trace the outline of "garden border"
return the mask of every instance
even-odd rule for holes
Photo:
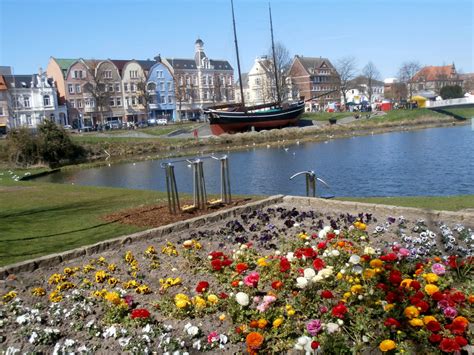
[[[135,242],[164,236],[191,228],[200,227],[208,223],[214,223],[241,214],[279,203],[283,203],[322,209],[320,212],[331,211],[337,211],[354,214],[363,211],[367,213],[375,213],[397,217],[401,215],[410,218],[423,218],[429,223],[436,221],[442,221],[446,223],[463,223],[470,227],[474,228],[474,212],[453,212],[375,204],[293,196],[275,195],[264,199],[239,206],[159,227],[111,239],[59,253],[48,255],[34,259],[5,266],[0,268],[0,280],[4,280],[10,275],[23,272],[32,272],[36,269],[55,266],[63,262],[77,258],[96,254],[107,250],[111,248]]]

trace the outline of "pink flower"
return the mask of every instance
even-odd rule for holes
[[[446,307],[443,312],[443,313],[447,318],[454,319],[457,315],[458,313],[456,309],[452,307]]]
[[[328,312],[328,307],[324,306],[321,306],[320,309],[320,313],[323,314]]]
[[[432,272],[436,274],[437,275],[444,275],[446,271],[446,269],[444,265],[439,263],[434,263],[431,268]]]
[[[274,302],[276,299],[276,297],[272,296],[264,296],[263,301],[261,304],[256,307],[256,309],[260,312],[264,312],[269,308],[270,304]]]
[[[216,331],[212,331],[214,332],[209,333],[208,338],[207,336],[208,343],[212,343],[219,340],[219,335]]]
[[[259,280],[259,276],[258,272],[252,272],[244,278],[244,284],[250,287],[257,287],[257,285]]]
[[[410,251],[408,249],[404,248],[400,248],[398,252],[399,256],[405,257],[410,256]]]

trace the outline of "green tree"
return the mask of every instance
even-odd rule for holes
[[[7,144],[7,152],[9,160],[14,166],[27,167],[39,163],[39,145],[38,136],[33,134],[30,129],[21,126],[20,128],[9,131],[6,138]]]
[[[460,98],[464,97],[463,89],[458,85],[454,85],[450,86],[444,86],[440,91],[440,95],[443,99],[447,99]]]

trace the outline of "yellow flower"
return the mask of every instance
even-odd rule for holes
[[[105,271],[101,270],[99,271],[97,271],[95,275],[95,281],[98,283],[103,283],[106,279],[108,276]]]
[[[261,267],[269,266],[268,265],[268,264],[265,257],[261,257],[263,258],[259,258],[257,261],[257,265]]]
[[[400,286],[404,287],[405,288],[409,288],[411,284],[414,281],[411,279],[405,279],[401,282]]]
[[[201,249],[202,247],[200,243],[193,239],[194,240],[187,240],[183,242],[183,246],[185,249],[189,249],[193,248],[197,250]]]
[[[218,297],[216,295],[212,294],[210,294],[209,296],[208,294],[207,301],[210,303],[214,305],[218,303]]]
[[[206,307],[206,302],[203,298],[199,296],[195,296],[193,299],[193,302],[197,310],[198,309],[202,309]]]
[[[55,290],[49,296],[49,300],[52,302],[56,303],[61,301],[63,297],[59,292]]]
[[[336,279],[340,280],[344,277],[342,273],[340,272],[336,275]]]
[[[389,304],[391,303],[384,305],[384,309],[387,313],[388,312],[394,308],[396,306],[393,304]]]
[[[147,294],[151,293],[151,292],[150,288],[146,285],[145,284],[141,285],[136,288],[136,292],[139,294]]]
[[[68,267],[67,267],[63,269],[64,274],[65,274],[69,276],[73,275],[75,272],[72,268]]]
[[[431,284],[437,282],[439,278],[438,275],[437,275],[433,273],[426,273],[428,274],[423,274],[422,276],[426,281],[427,282]]]
[[[35,287],[37,288],[33,288],[32,293],[35,296],[44,296],[46,293],[45,289],[41,287]]]
[[[86,278],[87,279],[82,280],[82,284],[87,287],[93,286],[92,285],[92,284],[91,280],[90,280]]]
[[[343,298],[346,299],[350,298],[352,294],[350,293],[352,292],[347,292],[343,294]]]
[[[225,314],[221,314],[219,317],[219,318],[220,321],[224,321],[226,319],[226,315]]]
[[[17,295],[18,294],[14,291],[9,291],[9,292],[4,295],[3,294],[2,300],[3,298],[4,302],[8,302],[15,298]]]
[[[287,311],[288,316],[293,316],[295,314],[295,310],[293,309],[291,309]]]
[[[273,328],[278,328],[283,322],[283,318],[280,317],[280,318],[275,319],[273,322]]]
[[[367,226],[366,225],[366,224],[359,221],[356,221],[354,224],[354,226],[358,229],[362,231],[365,231]]]
[[[386,352],[394,349],[397,347],[396,343],[392,340],[384,340],[379,344],[379,348],[382,352]]]
[[[113,264],[109,264],[108,267],[107,267],[110,272],[114,272],[117,268],[115,264],[111,263]]]
[[[64,282],[62,283],[56,287],[56,290],[59,291],[67,290],[75,287],[75,285],[70,282]]]
[[[135,261],[135,259],[131,251],[127,251],[125,255],[125,261],[130,264],[134,259]]]
[[[351,292],[354,294],[359,294],[363,292],[363,288],[360,284],[356,284],[351,287]]]
[[[130,281],[123,283],[123,287],[126,289],[130,289],[139,287],[141,285],[135,280],[130,280]]]
[[[56,274],[51,275],[48,281],[49,284],[58,284],[60,282],[64,281],[64,279],[65,279],[63,275],[55,273]]]
[[[423,322],[425,325],[432,321],[437,321],[437,319],[433,316],[426,316],[423,318]]]
[[[186,307],[190,305],[190,302],[188,296],[184,294],[177,294],[174,299],[176,307],[181,309]]]
[[[105,298],[106,294],[107,296],[108,291],[105,289],[101,289],[103,290],[97,290],[93,292],[92,291],[92,296],[94,297],[101,298]]]
[[[439,288],[435,285],[431,284],[427,284],[424,289],[426,293],[430,295],[434,294],[434,293],[439,291]]]
[[[419,316],[419,311],[417,307],[413,306],[409,306],[405,308],[404,313],[405,317],[406,317],[409,319],[415,318]]]
[[[259,319],[258,322],[258,328],[262,329],[266,327],[268,323],[269,322],[265,319]]]
[[[409,321],[409,322],[411,326],[418,327],[422,327],[424,323],[422,322],[424,321],[418,318],[414,318]]]
[[[363,271],[363,275],[364,279],[369,279],[375,276],[375,270],[373,269],[368,268]]]
[[[83,268],[83,272],[86,273],[90,272],[91,271],[95,270],[95,267],[89,264],[85,265]]]
[[[379,268],[383,266],[383,261],[379,259],[372,259],[369,264],[373,268]]]
[[[171,242],[167,242],[166,246],[163,246],[161,250],[163,254],[170,256],[178,256],[179,254],[176,248]]]
[[[110,277],[108,280],[108,284],[112,286],[112,287],[116,285],[119,281],[118,279],[114,277]]]
[[[145,251],[145,255],[149,256],[157,254],[156,249],[155,250],[154,246],[149,246]]]
[[[307,240],[308,239],[308,235],[306,233],[302,232],[298,234],[298,238],[299,238],[303,240]]]
[[[107,292],[107,293],[104,298],[108,301],[115,305],[119,305],[121,303],[121,299],[120,295],[116,292]]]
[[[105,257],[102,256],[98,258],[98,263],[102,265],[106,264],[106,260]]]

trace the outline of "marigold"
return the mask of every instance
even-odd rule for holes
[[[424,316],[423,318],[423,322],[425,325],[432,321],[437,321],[437,319],[433,316]]]
[[[115,305],[119,305],[121,303],[121,299],[120,295],[116,292],[107,292],[107,293],[104,298],[108,301]]]
[[[409,324],[414,327],[422,327],[424,324],[423,320],[418,318],[414,318],[409,321]]]
[[[260,333],[256,332],[251,332],[247,335],[246,340],[247,347],[249,348],[249,349],[254,351],[259,349],[262,345],[264,340],[264,338]]]
[[[474,295],[470,295],[468,298],[468,302],[472,304],[474,303]]]
[[[258,328],[263,329],[267,326],[268,322],[267,320],[263,319],[259,319],[258,322]]]
[[[396,343],[392,340],[383,340],[379,345],[379,349],[383,352],[387,352],[396,348],[397,347]]]
[[[431,284],[436,283],[439,279],[438,275],[437,275],[434,273],[426,273],[428,274],[423,274],[422,276],[426,281],[427,282]]]
[[[417,307],[413,306],[409,306],[405,308],[404,313],[405,317],[409,319],[415,318],[419,316],[419,311]]]
[[[273,324],[273,328],[278,328],[283,322],[283,318],[279,317],[281,318],[278,318],[274,320],[272,326]]]
[[[424,289],[427,294],[430,295],[430,296],[439,291],[439,288],[435,285],[431,284],[427,284]]]
[[[369,264],[371,267],[372,268],[378,268],[382,267],[384,263],[383,262],[382,260],[378,259],[372,259]]]

